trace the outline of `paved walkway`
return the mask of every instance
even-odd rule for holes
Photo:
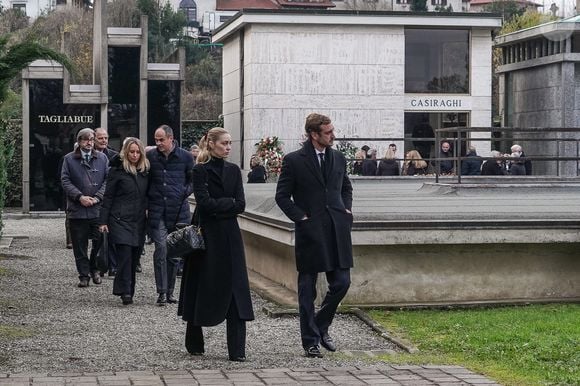
[[[120,305],[119,299],[111,295],[112,280],[106,280],[100,285],[78,290],[71,250],[64,249],[62,218],[31,219],[6,216],[6,235],[25,236],[13,239],[12,246],[6,245],[7,238],[0,240],[0,268],[0,317],[0,325],[22,334],[11,340],[0,327],[0,385],[137,385],[266,385],[281,384],[348,385],[382,384],[395,385],[493,385],[494,381],[459,366],[396,366],[380,361],[379,356],[397,349],[354,315],[339,315],[333,327],[333,335],[340,344],[340,352],[327,354],[323,359],[305,358],[297,342],[299,334],[297,316],[271,317],[261,311],[271,304],[253,295],[256,318],[248,327],[248,363],[227,362],[224,325],[206,329],[206,355],[198,357],[189,356],[183,347],[184,326],[172,307],[161,308],[154,305],[155,297],[150,245],[143,259],[144,271],[139,277],[135,304],[130,308]],[[260,293],[265,296],[269,287],[262,286]]]
[[[0,385],[45,385],[49,386],[62,385],[107,385],[111,386],[132,385],[144,386],[153,385],[276,385],[284,384],[315,385],[408,385],[416,386],[427,385],[453,386],[458,385],[497,385],[494,381],[458,366],[387,366],[374,367],[298,368],[294,369],[284,368],[248,370],[210,370],[164,371],[155,372],[143,371],[110,373],[62,374],[18,374],[14,375],[0,374]]]

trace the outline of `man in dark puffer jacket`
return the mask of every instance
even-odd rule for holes
[[[158,295],[157,304],[176,303],[176,299],[173,295],[177,270],[177,256],[167,256],[166,236],[175,229],[176,223],[190,223],[190,213],[187,198],[192,192],[192,179],[193,159],[191,154],[186,150],[179,148],[173,137],[173,130],[168,125],[162,125],[154,132],[156,148],[147,152],[147,157],[151,165],[148,198],[148,218],[151,237],[155,245],[154,258],[154,267],[156,286]]]

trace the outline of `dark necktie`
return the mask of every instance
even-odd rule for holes
[[[324,153],[318,153],[318,154],[320,158],[320,165],[322,174],[325,181],[326,181],[326,171],[325,162]]]
[[[90,158],[91,158],[89,154],[85,154],[85,161],[88,163],[90,163]]]

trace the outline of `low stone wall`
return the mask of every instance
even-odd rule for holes
[[[532,184],[503,180],[503,184],[435,184],[427,180],[411,179],[353,179],[354,197],[353,253],[355,266],[352,271],[352,286],[343,304],[363,306],[406,306],[522,302],[580,301],[580,287],[580,185],[569,181],[560,183],[536,181]],[[247,209],[239,220],[243,232],[248,268],[296,292],[296,277],[293,224],[281,212],[274,202],[275,184],[251,184],[245,186]],[[325,293],[325,280],[319,280],[319,294]]]

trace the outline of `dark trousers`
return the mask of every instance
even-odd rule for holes
[[[166,226],[162,219],[157,226],[150,226],[150,235],[155,245],[155,248],[153,256],[155,278],[157,293],[173,295],[176,280],[177,270],[177,257],[167,255],[167,247],[166,242],[167,234],[171,232]]]
[[[75,261],[79,278],[89,278],[91,273],[97,272],[96,263],[95,264],[97,254],[102,242],[102,237],[98,230],[99,222],[98,218],[92,219],[69,219],[70,230],[73,247],[73,252],[75,257]],[[92,240],[92,247],[89,258],[88,248],[89,239]]]
[[[116,250],[117,262],[117,273],[116,273],[113,285],[113,294],[118,296],[125,295],[134,295],[135,290],[136,268],[139,262],[141,249],[140,246],[132,246],[121,244],[116,244],[114,248]]]
[[[230,359],[242,357],[245,357],[246,333],[246,321],[239,318],[239,313],[234,299],[232,298],[229,309],[226,316],[227,341],[228,353]],[[186,348],[189,353],[204,353],[204,342],[202,328],[203,327],[194,325],[192,321],[188,321],[187,324],[185,344]]]
[[[315,312],[314,302],[317,295],[316,291],[317,273],[298,272],[298,296],[302,344],[304,348],[319,344],[321,336],[327,333],[332,322],[338,306],[346,294],[350,285],[350,269],[338,269],[326,273],[328,285],[328,290],[325,296],[318,312]]]
[[[113,271],[117,271],[118,267],[118,260],[116,251],[116,247],[111,243],[109,243],[108,246],[108,269],[110,272]]]

